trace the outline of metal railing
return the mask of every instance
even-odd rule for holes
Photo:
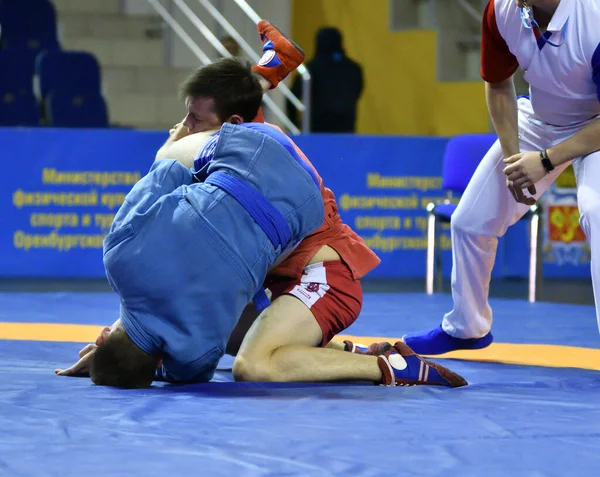
[[[466,0],[455,0],[459,5],[467,14],[470,17],[477,23],[481,23],[483,10],[479,10]]]
[[[265,95],[263,100],[265,104],[289,131],[294,134],[310,132],[310,74],[304,65],[300,65],[296,70],[302,79],[303,102],[299,100],[284,83],[280,83],[278,89],[299,111],[303,112],[302,121],[302,130],[301,132],[285,113],[269,96]],[[172,30],[191,51],[203,65],[209,64],[213,61],[198,45],[174,17],[169,10],[163,6],[159,0],[147,0],[150,4]],[[248,43],[243,37],[209,0],[197,0],[212,18],[233,38],[248,57],[253,61],[258,62],[261,57]],[[169,0],[173,6],[177,7],[200,33],[219,54],[225,57],[232,57],[222,43],[188,5],[185,0]],[[233,0],[255,25],[261,18],[245,0]]]

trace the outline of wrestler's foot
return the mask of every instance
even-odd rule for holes
[[[271,89],[277,87],[278,83],[284,79],[304,61],[305,57],[304,51],[295,43],[284,35],[274,26],[265,20],[261,20],[257,25],[257,29],[263,43],[263,55],[258,64],[252,67],[252,71],[258,74],[271,83]]]
[[[445,353],[456,350],[472,350],[485,348],[493,342],[493,336],[490,332],[481,338],[475,339],[461,339],[453,337],[446,333],[441,325],[432,330],[403,336],[403,341],[418,354],[427,355],[436,355]]]
[[[387,342],[374,343],[367,347],[366,345],[355,343],[349,340],[345,340],[344,343],[345,347],[345,351],[351,352],[357,354],[361,354],[377,356],[384,354],[392,348],[391,344]]]
[[[442,365],[424,359],[417,355],[409,346],[399,340],[390,351],[378,357],[378,363],[383,376],[380,384],[389,386],[432,385],[454,387],[460,387],[468,384],[466,380]]]

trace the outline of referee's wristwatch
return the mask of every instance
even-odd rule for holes
[[[548,156],[546,148],[540,152],[540,156],[542,164],[544,168],[548,173],[554,170],[554,166],[550,160]]]

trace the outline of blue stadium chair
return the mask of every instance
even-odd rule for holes
[[[0,126],[38,126],[40,121],[39,108],[32,90],[34,60],[32,56],[18,51],[10,51],[0,50]]]
[[[457,205],[451,201],[453,193],[462,194],[465,190],[478,165],[498,137],[491,134],[478,134],[476,135],[463,135],[452,138],[448,143],[445,152],[442,176],[442,188],[448,192],[448,198],[442,202],[432,202],[427,205],[428,218],[427,227],[426,292],[430,296],[434,291],[434,284],[437,291],[441,291],[442,287],[441,258],[438,245],[439,239],[439,223],[449,223]],[[541,209],[536,203],[522,219],[530,220],[530,252],[529,275],[529,290],[528,297],[530,302],[535,302],[540,289],[541,275],[540,245],[541,237]]]
[[[19,94],[15,95],[9,92],[0,92],[0,126],[39,126],[40,122],[39,106],[34,96]]]
[[[45,115],[50,125],[60,127],[108,127],[108,116],[106,104],[101,93],[101,83],[100,68],[94,56],[88,53],[81,52],[48,51],[40,54],[36,59],[35,72],[37,88],[45,106]]]
[[[50,92],[47,98],[46,105],[46,109],[49,125],[56,127],[83,128],[105,128],[109,126],[106,104],[102,96],[98,93],[76,93],[60,91]]]
[[[0,0],[0,43],[3,49],[27,51],[38,53],[44,50],[54,50],[60,48],[57,36],[57,30],[56,15],[54,7],[49,0]]]
[[[29,93],[33,94],[33,81],[35,58],[30,54],[24,54],[18,51],[0,50],[0,90],[4,91],[9,90],[14,92]]]
[[[58,91],[76,93],[95,93],[100,94],[101,88],[101,79],[100,68],[96,59],[92,54],[81,52],[47,51],[40,54],[36,60],[35,71],[41,96],[44,99],[49,93]]]

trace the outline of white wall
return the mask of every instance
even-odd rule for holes
[[[243,12],[233,0],[210,0],[213,4],[252,47],[255,51],[260,52],[261,44],[255,25]],[[258,15],[274,23],[284,32],[290,32],[291,24],[291,0],[247,0]],[[181,68],[194,68],[201,63],[184,42],[173,32],[169,30],[170,40],[167,44],[165,55],[165,65]],[[212,60],[219,57],[217,52],[200,33],[187,18],[183,12],[170,0],[161,0],[161,4],[167,9],[196,43]],[[226,34],[222,28],[208,13],[197,0],[184,0],[187,5],[218,38]],[[156,14],[153,7],[145,0],[122,0],[122,8],[125,13],[136,15]],[[268,94],[280,107],[284,107],[285,102],[282,94],[276,90]],[[267,110],[267,119],[274,119]]]
[[[149,14],[154,11],[153,7],[149,4],[147,0],[122,0],[122,11],[129,14]]]

